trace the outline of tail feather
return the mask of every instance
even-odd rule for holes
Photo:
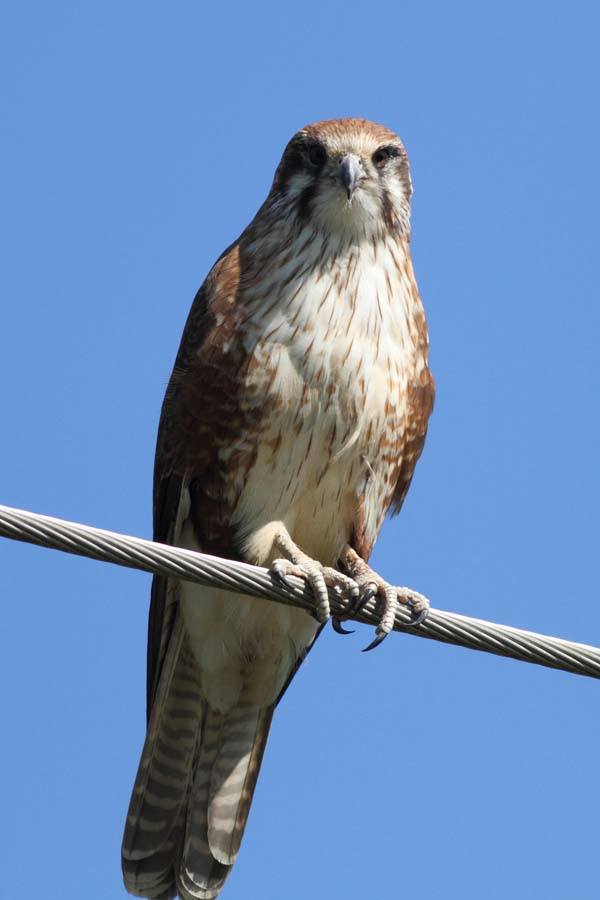
[[[229,871],[229,867],[220,866],[211,853],[208,838],[208,802],[211,776],[211,772],[219,753],[223,716],[208,708],[204,722],[202,745],[195,764],[195,771],[188,804],[185,832],[178,877],[178,886],[181,896],[189,900],[196,898],[209,900],[217,895],[221,888]]]
[[[211,900],[218,895],[238,854],[268,735],[274,707],[263,708],[243,701],[228,713],[222,714],[208,707],[202,695],[200,673],[187,641],[179,615],[173,629],[153,706],[144,747],[129,808],[122,847],[122,862],[125,886],[132,894],[157,900],[169,900],[178,893],[185,900]]]
[[[225,865],[232,865],[238,853],[260,767],[269,730],[272,712],[253,705],[241,705],[229,714],[222,730],[219,754],[212,768],[208,809],[208,839],[211,852],[216,859]]]
[[[202,748],[197,766],[189,805],[185,839],[179,876],[179,892],[186,900],[208,900],[217,896],[222,887],[238,853],[260,767],[273,711],[247,705],[241,705],[225,716],[208,709],[204,726]]]
[[[133,894],[146,897],[173,896],[174,871],[173,866],[181,840],[193,756],[200,737],[203,703],[197,666],[187,644],[180,620],[175,626],[150,720],[146,739],[129,807],[122,847],[122,868],[126,887]]]

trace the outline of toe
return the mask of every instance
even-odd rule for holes
[[[377,586],[382,602],[381,615],[376,631],[376,635],[374,639],[364,651],[370,651],[380,645],[394,627],[395,617],[399,602],[396,588],[386,582],[381,580]]]
[[[409,608],[412,617],[410,623],[411,627],[417,626],[426,620],[429,612],[430,604],[428,599],[423,595],[405,588],[398,588],[398,598],[401,603]]]
[[[289,587],[291,583],[288,579],[289,576],[293,576],[303,578],[304,574],[298,566],[284,559],[275,559],[271,565],[269,571],[271,575],[275,580],[284,585]]]
[[[330,616],[330,608],[328,590],[326,582],[321,567],[316,564],[308,563],[302,566],[305,576],[313,591],[316,606],[315,615],[320,623],[326,622]]]
[[[321,570],[327,586],[334,588],[342,595],[349,598],[353,601],[358,598],[360,594],[360,590],[356,581],[352,578],[332,567],[323,567]]]
[[[311,585],[315,594],[316,606],[316,616],[319,622],[323,623],[327,622],[330,617],[331,612],[328,593],[326,585],[323,579],[316,576],[315,581],[311,580]]]

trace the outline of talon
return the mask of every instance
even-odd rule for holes
[[[348,617],[356,617],[364,607],[371,599],[377,595],[378,591],[378,585],[371,583],[366,586],[364,591],[357,597],[355,601],[350,607],[348,611]]]
[[[282,572],[276,562],[272,564],[270,570],[270,574],[273,580],[281,584],[286,585],[287,582],[285,574]]]
[[[350,635],[354,633],[354,631],[345,629],[342,624],[340,618],[333,616],[331,622],[332,620],[332,626],[334,630],[337,634],[344,635]]]
[[[425,608],[418,612],[414,618],[412,618],[409,624],[409,627],[415,627],[423,623],[427,618],[429,613],[429,609]]]
[[[399,589],[399,598],[402,603],[407,606],[411,613],[411,620],[408,624],[408,627],[415,627],[423,623],[426,619],[429,613],[429,601],[425,596],[414,593],[409,593],[408,589]]]
[[[285,560],[277,559],[272,564],[269,570],[269,572],[274,580],[284,586],[290,588],[295,586],[289,579],[289,575],[302,578],[303,574],[298,568],[290,564]]]
[[[388,635],[388,632],[382,632],[377,634],[375,638],[367,647],[363,648],[363,652],[368,652],[374,649],[379,646]]]

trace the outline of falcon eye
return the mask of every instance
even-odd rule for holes
[[[307,157],[310,164],[316,167],[321,167],[325,162],[327,158],[327,154],[325,148],[320,143],[314,143],[309,145],[307,152]]]
[[[373,164],[379,169],[383,169],[391,158],[399,156],[399,152],[397,148],[392,146],[382,147],[375,151],[372,157]]]

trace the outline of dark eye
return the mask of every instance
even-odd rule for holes
[[[383,169],[391,158],[398,156],[398,150],[394,147],[381,147],[377,150],[376,150],[372,157],[373,164],[379,169]]]
[[[318,167],[322,166],[325,162],[327,158],[327,154],[325,149],[322,144],[314,143],[308,146],[307,157],[311,165]]]

